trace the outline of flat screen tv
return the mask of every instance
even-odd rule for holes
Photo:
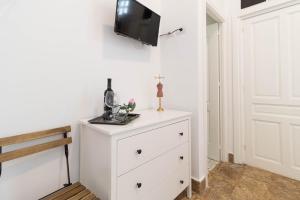
[[[114,31],[118,34],[132,38],[141,41],[142,43],[154,46],[157,46],[159,33],[160,20],[160,16],[142,4],[135,0],[117,0],[117,4],[115,22],[115,26]]]

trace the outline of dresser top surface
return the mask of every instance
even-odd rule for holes
[[[81,120],[81,124],[85,125],[99,131],[104,134],[111,135],[111,136],[138,129],[150,126],[158,125],[159,124],[178,119],[190,117],[191,113],[187,112],[171,110],[167,110],[163,112],[158,112],[155,110],[143,110],[141,111],[137,111],[134,113],[140,114],[140,118],[136,119],[127,125],[122,126],[114,125],[104,125],[92,124],[88,123],[89,119]]]

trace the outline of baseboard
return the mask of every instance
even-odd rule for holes
[[[204,179],[201,181],[197,181],[199,180],[192,179],[192,188],[193,192],[200,194],[203,194],[206,189],[206,178],[202,178]]]
[[[228,155],[228,162],[230,163],[234,163],[234,154],[230,153]]]

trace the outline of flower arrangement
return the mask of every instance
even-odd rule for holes
[[[126,113],[127,114],[134,111],[136,107],[136,103],[134,99],[133,98],[129,100],[128,104],[124,104],[120,106],[120,111],[122,111]]]

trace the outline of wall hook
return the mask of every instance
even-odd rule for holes
[[[177,28],[179,29],[175,29],[174,31],[167,32],[169,33],[162,34],[159,36],[163,37],[161,36],[166,36],[171,35],[177,32],[181,32],[185,29],[181,28]]]

